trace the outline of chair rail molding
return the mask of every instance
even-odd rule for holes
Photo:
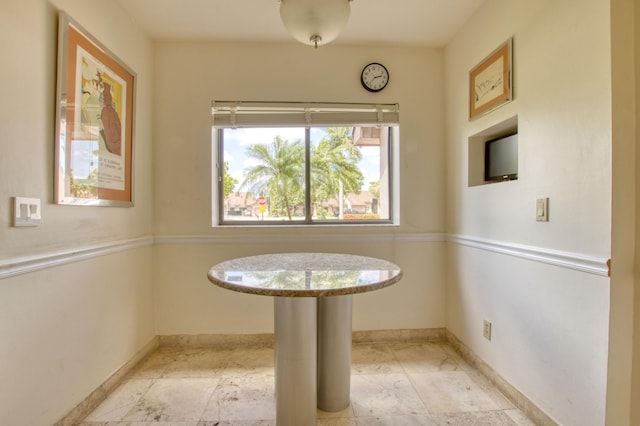
[[[447,241],[461,245],[529,260],[548,264],[606,277],[610,276],[610,259],[596,257],[584,254],[560,251],[551,249],[493,240],[465,235],[449,234],[447,237]]]
[[[562,267],[606,277],[610,276],[610,259],[595,257],[583,254],[560,251],[544,248],[463,235],[439,233],[415,233],[389,234],[385,233],[365,234],[350,233],[352,234],[316,235],[286,235],[281,236],[267,235],[222,236],[218,235],[166,235],[146,236],[102,243],[20,257],[11,258],[0,260],[0,279],[6,278],[119,252],[145,246],[181,244],[262,244],[312,242],[318,243],[329,242],[343,242],[422,243],[433,243],[448,242]]]
[[[145,246],[149,246],[153,244],[154,240],[154,236],[145,236],[136,238],[107,242],[91,245],[21,257],[0,260],[0,279],[7,278],[40,270],[67,264],[101,256]]]

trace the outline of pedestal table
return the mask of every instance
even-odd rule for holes
[[[398,282],[402,276],[402,270],[393,263],[381,259],[347,254],[325,253],[280,253],[239,258],[223,262],[212,267],[208,274],[209,280],[220,287],[245,293],[274,297],[275,335],[276,339],[275,354],[276,422],[277,426],[316,426],[316,407],[326,411],[339,411],[350,406],[350,378],[352,319],[352,295],[384,288]]]

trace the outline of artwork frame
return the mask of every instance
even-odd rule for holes
[[[58,204],[72,205],[129,207],[133,206],[133,148],[135,113],[136,73],[66,13],[60,10],[58,26],[57,82],[55,148],[55,190],[54,201]]]
[[[510,37],[473,68],[469,71],[469,119],[472,120],[489,112],[509,102],[513,99],[513,74],[512,70],[513,66],[512,62],[513,50],[513,37]]]

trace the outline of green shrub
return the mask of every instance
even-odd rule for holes
[[[344,214],[343,217],[344,220],[365,220],[380,219],[380,218],[379,214],[370,213],[358,214],[354,214],[350,213],[348,214]]]

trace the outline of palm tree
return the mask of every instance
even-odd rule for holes
[[[290,221],[292,217],[292,205],[291,200],[298,198],[304,186],[304,167],[305,149],[301,140],[290,143],[277,135],[270,145],[255,144],[248,147],[246,151],[248,157],[257,160],[258,164],[244,170],[245,178],[240,187],[256,194],[267,195],[274,199],[283,199],[284,207]]]
[[[358,147],[353,144],[349,128],[345,127],[328,128],[327,137],[321,140],[312,152],[311,159],[312,201],[321,202],[336,197],[339,202],[339,217],[343,218],[343,202],[345,193],[360,193],[364,177],[357,164],[362,155]]]

